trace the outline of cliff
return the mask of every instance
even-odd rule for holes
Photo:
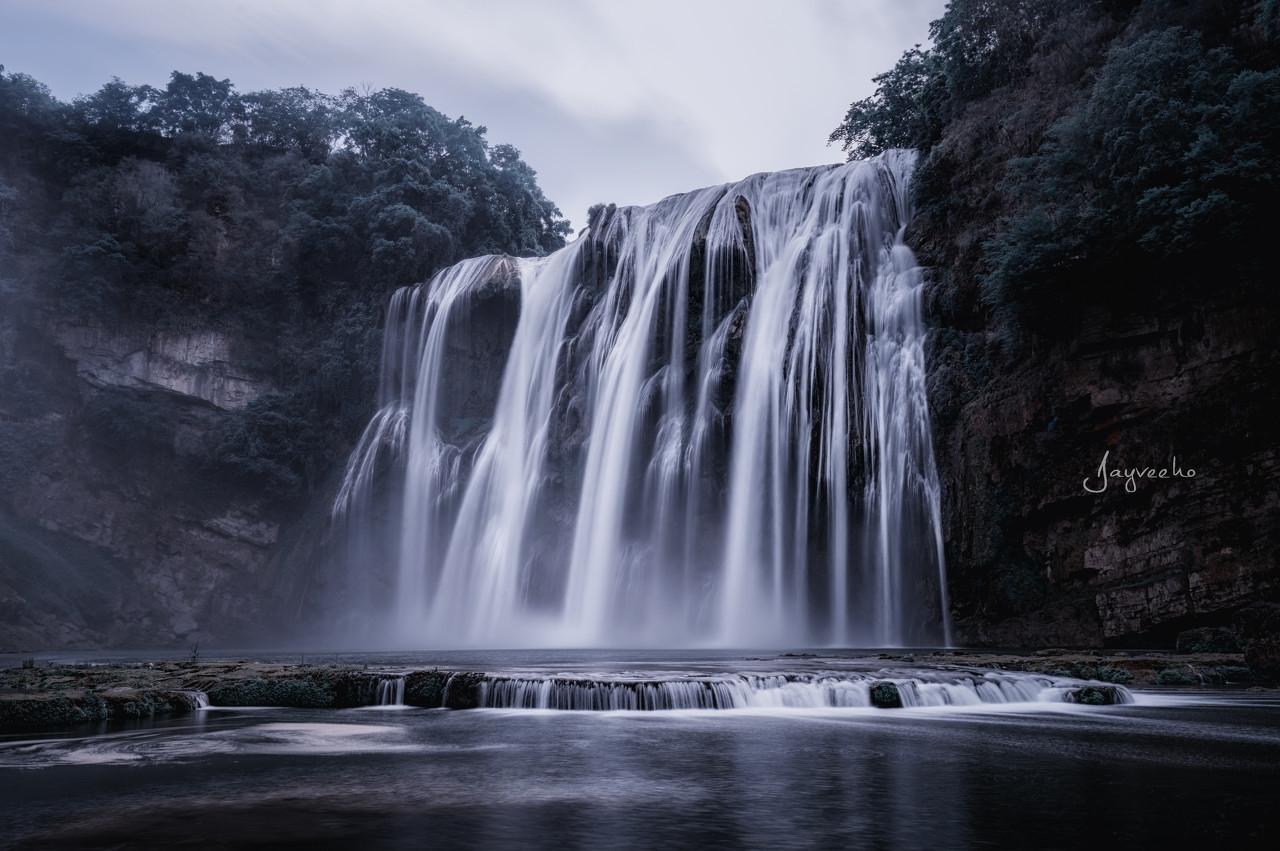
[[[958,643],[1006,646],[1171,646],[1178,631],[1200,625],[1235,626],[1244,605],[1280,596],[1280,495],[1273,411],[1280,410],[1280,363],[1273,344],[1280,323],[1266,222],[1275,220],[1274,176],[1280,168],[1279,82],[1274,13],[1254,3],[1043,3],[1036,0],[1000,0],[1000,15],[983,17],[984,4],[958,0],[933,27],[934,48],[905,56],[874,98],[856,104],[834,137],[861,151],[878,138],[924,148],[913,195],[920,210],[908,238],[931,271],[926,311],[932,331],[929,391],[944,498],[946,548]],[[891,103],[898,126],[867,116]],[[904,103],[928,104],[907,123]],[[1103,460],[1116,478],[1098,479]]]
[[[1144,315],[1091,310],[1080,335],[1020,364],[1009,364],[987,352],[981,333],[944,327],[955,317],[934,314],[942,329],[933,352],[930,391],[935,403],[935,440],[943,485],[947,552],[959,643],[1005,646],[1086,645],[1170,646],[1177,632],[1196,625],[1231,625],[1239,607],[1280,594],[1280,496],[1275,485],[1280,462],[1269,419],[1277,408],[1276,315],[1218,296],[1195,305],[1155,304]],[[1150,467],[1158,478],[1098,478],[1105,454],[1109,475]]]
[[[178,333],[139,322],[81,325],[42,311],[8,311],[0,325],[0,431],[0,647],[11,649],[60,647],[171,646],[203,642],[246,642],[261,634],[262,579],[289,511],[258,488],[248,487],[209,463],[212,442],[236,410],[275,388],[268,377],[255,373],[235,351],[240,341],[232,332],[208,329]]]
[[[63,103],[36,79],[0,67],[0,573],[0,649],[250,643],[278,639],[301,610],[297,594],[323,580],[314,563],[330,543],[324,533],[337,475],[373,405],[384,307],[390,290],[470,255],[500,252],[533,256],[560,247],[568,227],[514,147],[488,142],[484,128],[439,113],[415,94],[396,89],[326,94],[303,88],[240,93],[229,80],[174,72],[165,88],[111,81],[92,94]]]

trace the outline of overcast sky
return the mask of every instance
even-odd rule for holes
[[[941,14],[946,0],[525,0],[417,0],[278,0],[274,1],[0,0],[0,64],[42,80],[64,100],[93,91],[110,77],[161,86],[173,69],[230,77],[240,91],[302,84],[333,93],[351,85],[398,87],[419,93],[435,108],[489,127],[489,141],[514,144],[538,173],[541,186],[578,228],[592,202],[639,204],[700,186],[738,179],[751,173],[841,160],[841,152],[824,141],[851,101],[872,92],[871,77],[890,67],[902,51],[927,39],[927,23]]]

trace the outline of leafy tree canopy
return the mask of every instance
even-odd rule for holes
[[[0,68],[0,296],[59,309],[86,321],[109,322],[116,318],[173,325],[224,325],[253,344],[252,357],[287,390],[254,406],[212,454],[237,470],[269,479],[286,492],[315,480],[365,420],[376,373],[380,312],[391,288],[424,279],[443,266],[480,253],[544,254],[563,245],[568,225],[537,185],[535,173],[510,145],[490,145],[484,127],[443,115],[403,89],[347,90],[335,96],[299,87],[239,94],[229,80],[175,71],[165,87],[134,86],[117,79],[70,103],[59,102],[38,80]]]
[[[1208,271],[1236,286],[1250,286],[1265,278],[1264,230],[1275,216],[1280,158],[1280,3],[1243,0],[1084,0],[952,0],[942,18],[931,24],[932,47],[908,50],[894,68],[877,78],[875,94],[854,103],[830,137],[856,159],[893,147],[914,147],[924,154],[913,186],[926,231],[951,235],[935,260],[979,283],[980,296],[994,339],[1014,352],[1033,338],[1069,335],[1084,305],[1131,304],[1150,297],[1170,297]]]

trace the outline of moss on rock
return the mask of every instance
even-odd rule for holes
[[[1206,627],[1183,631],[1177,635],[1176,648],[1179,653],[1238,653],[1241,649],[1235,631],[1230,629],[1214,627]]]
[[[443,705],[450,709],[471,709],[480,706],[480,685],[485,681],[485,674],[473,672],[456,672],[451,675],[445,685],[443,693]]]
[[[1201,682],[1200,678],[1188,670],[1172,669],[1166,669],[1158,672],[1156,679],[1156,685],[1181,686],[1199,685]]]
[[[879,708],[901,708],[903,705],[898,687],[894,682],[881,681],[872,684],[870,691],[870,701],[872,706]]]
[[[199,703],[196,693],[182,690],[158,690],[115,689],[103,692],[85,692],[79,695],[66,695],[38,694],[0,700],[0,730],[46,728],[121,719],[135,720],[190,711],[198,707]]]
[[[409,705],[428,708],[437,708],[444,706],[444,695],[445,687],[451,675],[450,672],[435,670],[410,672],[405,678],[405,702]]]
[[[1114,686],[1098,686],[1090,685],[1070,690],[1066,694],[1067,701],[1079,704],[1095,706],[1120,704],[1126,702],[1121,691]]]
[[[229,680],[214,685],[208,692],[210,703],[216,706],[240,707],[245,706],[276,706],[306,708],[329,708],[337,705],[335,690],[332,682],[309,676],[271,679],[259,678],[249,678]]]

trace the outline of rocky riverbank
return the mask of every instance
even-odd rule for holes
[[[20,667],[0,670],[0,730],[21,729],[111,720],[139,719],[181,713],[204,707],[275,706],[305,708],[347,708],[379,704],[381,686],[404,679],[403,700],[408,705],[432,708],[466,709],[476,706],[475,688],[485,675],[476,672],[427,670],[393,672],[353,666],[235,662],[182,663],[166,662],[120,665],[44,665],[32,660]]]
[[[0,731],[36,730],[96,722],[145,719],[188,712],[205,707],[275,706],[305,708],[348,708],[394,702],[422,708],[471,709],[481,704],[488,674],[479,671],[320,664],[242,661],[156,662],[125,664],[52,664],[33,659],[0,671]],[[840,659],[838,668],[855,661],[862,671],[874,671],[878,666],[900,672],[918,666],[923,670],[1033,673],[1082,681],[1065,699],[1090,705],[1124,702],[1115,686],[1154,687],[1252,686],[1260,681],[1239,653],[1221,652],[1166,653],[1139,651],[1116,653],[1044,650],[1031,654],[950,650],[924,653],[886,653],[863,660]],[[871,686],[871,705],[883,708],[902,706],[896,687],[887,674]],[[759,659],[770,669],[785,668],[788,660],[822,661],[806,653]]]

